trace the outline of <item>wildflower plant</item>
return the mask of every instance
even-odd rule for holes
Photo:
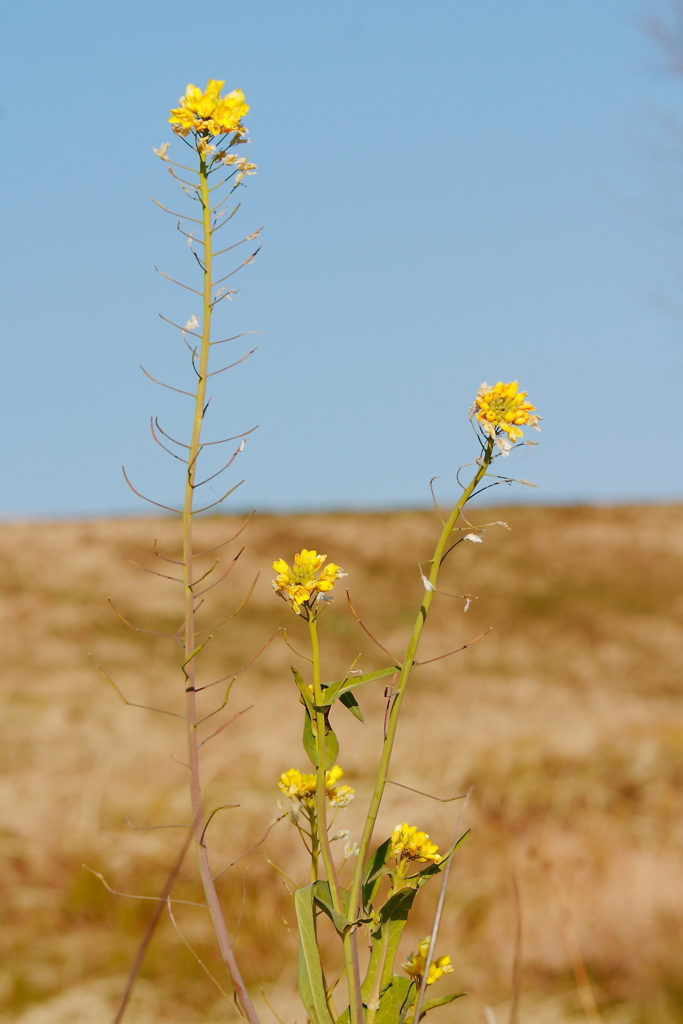
[[[221,955],[227,969],[241,1013],[252,1024],[259,1020],[233,951],[233,946],[219,901],[205,835],[216,810],[207,812],[202,799],[200,748],[213,737],[206,723],[225,708],[234,677],[199,682],[200,657],[213,636],[197,618],[206,609],[205,595],[227,576],[235,560],[216,578],[219,559],[214,559],[207,570],[201,560],[213,551],[196,551],[194,522],[197,515],[221,504],[240,484],[232,485],[216,500],[201,499],[208,485],[230,468],[243,449],[249,430],[234,437],[206,439],[203,433],[211,401],[208,391],[210,379],[249,357],[254,349],[226,365],[214,366],[215,347],[236,341],[241,335],[215,339],[212,330],[217,306],[236,292],[224,283],[255,258],[258,248],[226,272],[218,268],[217,258],[259,237],[259,230],[217,249],[216,234],[231,221],[240,204],[229,210],[231,198],[257,168],[236,150],[248,141],[243,119],[250,110],[241,89],[222,95],[223,81],[210,79],[204,91],[190,83],[168,121],[189,162],[171,159],[169,140],[154,150],[195,209],[191,212],[174,213],[158,202],[157,206],[177,219],[177,229],[186,239],[200,277],[196,287],[160,274],[194,295],[200,313],[192,312],[184,325],[166,321],[178,330],[189,355],[194,390],[176,388],[145,373],[158,384],[189,398],[191,410],[186,440],[174,439],[155,417],[150,424],[155,442],[183,466],[184,492],[180,506],[169,506],[139,493],[123,469],[127,484],[143,499],[178,516],[182,525],[179,558],[153,548],[155,556],[171,567],[159,575],[181,585],[182,623],[168,638],[179,646],[179,680],[185,699],[184,713],[154,709],[184,719],[192,823],[187,844],[194,843],[205,901]],[[236,440],[238,446],[218,469],[209,460],[217,449]],[[121,1020],[134,980],[133,972],[115,1020]],[[226,688],[222,702],[207,704],[219,684]],[[128,704],[115,682],[100,668],[101,673]],[[139,629],[120,616],[128,627]],[[244,602],[234,612],[232,618],[243,608]]]
[[[445,559],[463,540],[481,542],[482,526],[475,526],[465,515],[466,504],[488,487],[513,482],[511,477],[491,473],[492,462],[523,443],[523,425],[538,428],[538,417],[516,382],[493,386],[481,385],[470,412],[479,448],[469,484],[461,485],[462,495],[443,524],[427,573],[421,572],[424,592],[404,657],[375,672],[348,675],[334,683],[322,683],[319,626],[322,613],[334,596],[335,583],[343,574],[334,562],[322,569],[327,557],[307,548],[294,555],[292,566],[281,557],[273,562],[275,591],[308,626],[312,682],[306,682],[296,669],[291,669],[304,710],[303,746],[316,770],[314,775],[291,770],[282,775],[278,787],[295,801],[290,818],[301,832],[300,813],[305,808],[307,829],[302,836],[312,860],[311,882],[294,893],[299,930],[299,991],[310,1021],[319,1024],[414,1024],[430,1010],[458,998],[461,993],[426,999],[426,988],[454,970],[448,955],[435,956],[435,945],[452,857],[464,836],[458,836],[444,853],[418,826],[401,822],[377,848],[370,849],[385,788],[402,704],[413,670],[421,664],[417,659],[419,643],[438,587],[439,573]],[[364,718],[354,691],[391,676],[386,724],[375,781],[360,841],[352,849],[356,859],[350,883],[341,884],[341,870],[349,856],[348,842],[342,864],[334,854],[330,800],[339,748],[332,721],[340,703],[362,722]],[[403,974],[394,973],[400,941],[415,899],[425,883],[441,874],[442,888],[431,937],[422,940],[403,964]],[[322,961],[317,934],[317,919],[321,913],[331,919],[343,949],[346,990],[345,1007],[339,1011]],[[359,936],[364,932],[370,940],[370,957],[361,964]]]
[[[338,594],[343,569],[315,550],[304,548],[287,561],[280,555],[272,562],[274,595],[284,601],[309,640],[309,679],[291,667],[292,712],[303,717],[303,753],[313,770],[285,766],[273,788],[285,816],[298,831],[306,851],[308,881],[292,892],[299,934],[298,989],[310,1024],[414,1024],[433,1008],[451,1002],[463,992],[427,998],[427,988],[455,971],[449,955],[435,955],[443,901],[454,855],[462,839],[459,819],[451,845],[441,847],[418,825],[401,822],[375,845],[375,828],[385,791],[402,706],[413,672],[428,662],[418,660],[418,651],[433,601],[440,595],[439,578],[444,561],[463,541],[480,542],[485,524],[475,525],[466,514],[468,503],[488,487],[514,482],[510,476],[492,473],[493,461],[523,444],[523,427],[538,427],[538,415],[516,382],[480,386],[470,412],[478,450],[456,504],[445,518],[434,503],[441,525],[432,556],[419,564],[423,590],[404,654],[395,661],[357,616],[349,599],[349,611],[388,659],[383,668],[363,674],[352,665],[341,680],[323,682],[321,639],[325,610]],[[241,1016],[252,1024],[259,1024],[259,1015],[239,967],[216,888],[216,875],[210,861],[207,832],[217,808],[206,807],[202,793],[200,748],[233,720],[229,719],[212,732],[205,724],[227,706],[231,686],[240,669],[224,679],[206,681],[200,674],[202,653],[211,639],[197,617],[204,612],[204,595],[230,572],[209,581],[219,562],[205,570],[200,558],[210,553],[195,551],[194,521],[197,514],[218,504],[236,489],[232,485],[216,503],[197,500],[203,486],[230,467],[244,446],[246,434],[237,435],[238,448],[217,472],[201,469],[208,453],[227,439],[205,441],[203,430],[209,407],[208,382],[228,366],[213,369],[213,347],[236,338],[213,340],[212,322],[217,305],[233,292],[221,284],[253,259],[258,249],[227,273],[215,271],[215,259],[235,246],[231,244],[216,252],[215,235],[237,211],[228,212],[225,202],[257,168],[235,150],[245,142],[248,106],[240,89],[222,95],[223,82],[211,79],[204,91],[190,83],[169,120],[178,143],[190,151],[190,165],[170,159],[168,141],[155,151],[197,210],[197,217],[179,213],[178,230],[186,236],[200,274],[200,288],[183,285],[200,298],[201,315],[191,314],[184,326],[174,324],[188,350],[195,383],[194,391],[173,388],[192,400],[187,441],[174,440],[154,419],[152,437],[183,465],[184,497],[181,507],[161,506],[180,517],[180,558],[154,550],[154,554],[176,568],[160,574],[181,584],[182,624],[170,639],[179,645],[179,682],[184,694],[184,721],[191,815],[188,842],[194,844],[205,903]],[[338,715],[350,711],[361,730],[364,717],[357,698],[359,690],[389,680],[385,728],[362,830],[356,842],[336,821],[356,794],[343,780],[335,723]],[[442,885],[431,932],[400,965],[400,946],[413,906],[423,887],[438,876]],[[323,954],[319,934],[320,915],[328,917],[339,940],[339,961],[334,964]],[[144,949],[144,943],[115,1021],[121,1020]],[[207,704],[214,686],[227,683],[222,703]],[[158,906],[171,910],[172,874]],[[483,637],[476,637],[457,649],[462,651]],[[105,678],[126,701],[115,683],[101,670]],[[241,241],[257,238],[255,231]]]

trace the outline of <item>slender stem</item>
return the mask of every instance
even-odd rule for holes
[[[318,829],[316,809],[313,806],[310,811],[311,841],[311,882],[317,881],[318,877],[318,868],[320,852],[318,837]]]
[[[318,765],[316,775],[316,815],[319,846],[330,887],[332,901],[335,911],[342,913],[342,908],[339,882],[329,840],[327,819],[326,756],[325,716],[323,712],[316,712],[316,740]],[[319,707],[322,703],[322,692],[320,674],[320,659],[319,644],[315,619],[312,615],[309,621],[309,629],[312,651],[314,698],[314,703]]]
[[[337,913],[343,914],[343,906],[339,881],[330,846],[326,814],[326,774],[325,770],[326,756],[325,717],[322,712],[316,712],[316,724],[317,756],[318,762],[316,784],[316,813],[319,842],[330,890],[333,907]],[[363,1024],[363,1011],[357,950],[354,936],[348,931],[343,938],[345,961],[348,983],[351,1024]],[[313,670],[314,702],[318,707],[323,701],[320,673],[320,660],[319,643],[315,618],[312,614],[308,622],[311,641]]]
[[[489,438],[479,466],[470,483],[465,489],[444,526],[435,549],[428,579],[431,588],[426,589],[416,620],[399,676],[387,724],[387,729],[374,790],[371,800],[361,841],[358,859],[351,890],[348,921],[354,920],[358,917],[360,895],[364,866],[385,787],[402,703],[414,663],[415,657],[428,612],[433,599],[441,563],[447,543],[464,507],[488,469],[492,458],[494,439]]]
[[[200,154],[200,193],[203,211],[202,221],[204,250],[203,289],[203,316],[200,352],[197,370],[198,378],[191,438],[187,460],[187,473],[182,521],[183,537],[184,640],[185,660],[183,667],[186,678],[186,729],[193,827],[200,875],[207,903],[220,950],[237,996],[249,1024],[259,1024],[259,1020],[236,962],[210,868],[208,852],[202,841],[204,824],[198,752],[195,671],[196,632],[195,627],[195,598],[193,592],[194,560],[193,535],[193,508],[195,479],[200,446],[201,430],[206,400],[211,327],[211,312],[212,233],[206,161]]]

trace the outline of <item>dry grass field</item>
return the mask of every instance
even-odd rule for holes
[[[478,595],[466,615],[460,601],[437,598],[421,657],[437,656],[494,627],[476,647],[418,670],[411,684],[392,771],[393,780],[444,797],[474,788],[465,823],[473,830],[457,857],[438,952],[450,952],[456,971],[443,984],[470,994],[429,1018],[434,1024],[508,1024],[517,914],[521,908],[520,1024],[592,1019],[621,1024],[674,1024],[683,1018],[683,507],[511,508],[481,515],[510,525],[488,529],[484,545],[462,544],[446,564],[444,590]],[[129,827],[187,822],[182,721],[124,705],[87,660],[90,651],[131,700],[181,710],[182,682],[173,641],[126,630],[106,602],[109,596],[123,615],[145,629],[174,633],[180,621],[178,585],[137,570],[126,558],[165,572],[150,550],[155,536],[165,551],[177,541],[177,526],[170,518],[1,525],[3,666],[0,766],[0,1023],[7,1024],[108,1024],[152,903],[109,894],[85,863],[123,893],[159,893],[184,836],[181,829],[135,830]],[[208,594],[204,626],[214,631],[201,669],[206,683],[240,668],[280,626],[296,648],[307,641],[303,626],[272,593],[270,563],[308,545],[343,565],[356,609],[389,650],[401,653],[420,597],[419,560],[429,557],[438,525],[432,512],[256,518],[230,552],[247,545],[227,583]],[[208,841],[216,869],[228,864],[260,838],[277,812],[277,777],[289,767],[306,768],[300,745],[302,715],[289,667],[297,660],[279,635],[234,685],[228,708],[213,721],[254,706],[205,747],[206,805],[240,804],[213,819]],[[305,882],[295,829],[286,820],[275,827],[264,844],[222,876],[220,892],[235,929],[247,894],[236,947],[268,1024],[277,1022],[258,994],[260,988],[286,1024],[305,1021],[292,992],[296,952],[291,899],[275,867]],[[234,1019],[233,1013],[164,915],[126,1021],[130,1024],[183,1024]],[[337,713],[342,765],[357,796],[338,822],[357,835],[384,713],[383,682],[358,691],[367,724]],[[383,657],[356,625],[340,593],[321,621],[325,675],[332,681],[359,652],[366,671],[383,665]],[[459,803],[442,803],[390,786],[377,833],[379,842],[399,820],[409,820],[447,846]],[[222,978],[202,911],[178,905],[177,925],[207,965]],[[237,521],[214,516],[197,524],[201,542],[209,547],[233,533]],[[405,951],[426,933],[436,893],[427,891]],[[175,887],[179,899],[199,898],[190,857]],[[262,570],[250,603],[235,620],[213,630],[240,601],[257,570]],[[204,698],[207,712],[221,702],[217,687]]]

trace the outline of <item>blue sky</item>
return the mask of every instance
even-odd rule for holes
[[[428,480],[437,474],[444,501],[455,493],[454,471],[474,455],[466,411],[481,380],[519,379],[544,417],[539,447],[521,452],[509,469],[539,484],[532,498],[544,502],[610,502],[683,498],[683,472],[677,446],[683,300],[683,150],[665,121],[683,114],[683,84],[672,75],[642,21],[659,8],[636,0],[424,0],[419,4],[398,0],[255,0],[243,5],[117,0],[115,4],[29,0],[4,7],[1,108],[6,266],[2,278],[6,348],[2,393],[4,487],[0,511],[5,517],[119,514],[147,510],[126,488],[119,466],[162,503],[177,501],[183,474],[150,440],[149,415],[158,412],[170,431],[188,432],[188,400],[154,388],[137,365],[180,387],[191,380],[176,333],[157,314],[183,322],[198,310],[193,297],[157,277],[154,265],[187,281],[194,272],[185,242],[149,196],[177,209],[182,197],[151,149],[172,138],[166,117],[187,83],[224,77],[227,89],[242,87],[251,106],[249,155],[260,167],[244,191],[233,238],[265,224],[263,251],[239,277],[240,294],[222,310],[219,332],[260,331],[259,350],[247,363],[216,379],[209,431],[220,437],[260,424],[242,456],[238,476],[247,479],[231,507],[275,510],[415,506],[428,503]],[[504,490],[501,500],[529,498]]]

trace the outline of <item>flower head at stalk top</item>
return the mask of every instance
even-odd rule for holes
[[[294,556],[294,561],[291,567],[282,559],[276,560],[271,567],[278,573],[272,584],[276,594],[288,602],[297,614],[301,614],[302,605],[309,609],[321,594],[327,593],[333,589],[335,580],[346,575],[338,565],[331,563],[322,568],[327,556],[304,548]]]
[[[210,79],[204,92],[199,87],[188,83],[185,94],[180,98],[178,107],[171,110],[169,121],[177,135],[185,136],[194,131],[203,135],[216,136],[233,132],[239,135],[247,132],[240,120],[249,112],[249,106],[245,101],[244,93],[239,89],[232,91],[226,96],[220,96],[224,81]]]
[[[404,823],[396,826],[392,833],[391,838],[390,856],[394,858],[399,862],[417,861],[423,863],[429,861],[437,865],[443,858],[438,853],[438,846],[432,842],[425,832],[418,831],[417,827]]]
[[[519,392],[517,380],[506,384],[500,381],[494,386],[490,386],[485,382],[480,386],[470,412],[470,418],[476,418],[480,425],[480,429],[489,437],[494,439],[501,453],[506,455],[517,440],[523,437],[523,431],[519,428],[526,425],[539,429],[538,424],[540,417],[533,415],[535,408],[532,404],[526,401],[527,392]]]
[[[296,769],[291,769],[281,775],[278,785],[280,790],[295,803],[303,803],[310,807],[314,806],[316,789],[316,773],[305,774]],[[339,807],[345,807],[353,798],[355,794],[354,789],[346,785],[337,785],[344,773],[339,766],[335,765],[325,773],[325,785],[327,798],[332,806]]]
[[[402,965],[404,970],[415,982],[417,986],[421,985],[424,974],[431,939],[429,935],[418,944],[418,952],[410,954],[407,961]],[[434,960],[430,963],[426,984],[431,985],[443,975],[453,972],[450,957],[446,955]]]

